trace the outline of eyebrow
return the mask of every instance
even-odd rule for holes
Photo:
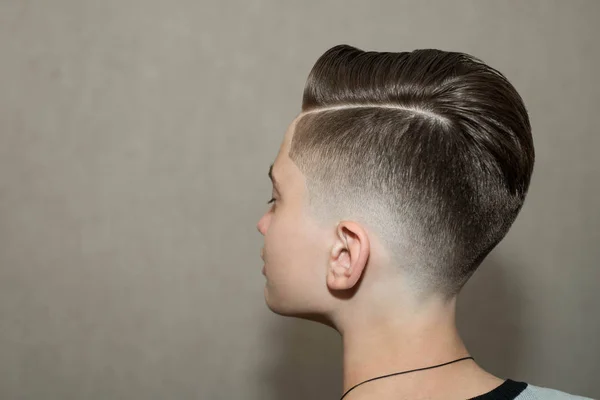
[[[272,171],[273,169],[273,164],[271,164],[268,173],[268,175],[273,185],[278,192],[280,192],[280,187],[274,176]]]

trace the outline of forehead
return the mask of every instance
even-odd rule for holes
[[[303,181],[304,177],[302,173],[288,155],[290,150],[292,140],[297,122],[302,114],[299,114],[289,125],[287,128],[280,146],[279,151],[272,167],[272,174],[281,186],[289,186]]]
[[[300,117],[301,116],[297,116],[288,126],[285,133],[276,158],[273,165],[273,173],[275,176],[279,176],[282,174],[286,174],[291,167],[296,165],[292,161],[288,156],[293,136],[297,122]]]

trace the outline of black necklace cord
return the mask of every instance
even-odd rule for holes
[[[474,359],[473,357],[469,356],[441,364],[433,366],[416,369],[394,373],[390,374],[369,379],[365,381],[355,385],[343,394],[343,396],[339,399],[341,400],[352,390],[361,385],[368,382],[379,379],[385,378],[391,376],[397,375],[424,370],[435,368],[443,366],[464,360],[469,359]]]

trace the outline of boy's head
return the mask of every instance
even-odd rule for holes
[[[275,201],[258,223],[258,228],[265,238],[263,253],[267,281],[265,289],[266,302],[272,310],[283,315],[335,315],[347,301],[370,306],[400,298],[417,304],[429,299],[452,300],[483,260],[505,235],[522,207],[529,185],[534,163],[534,151],[529,119],[521,97],[501,73],[468,54],[429,49],[410,52],[366,52],[347,45],[339,45],[330,49],[319,58],[308,77],[303,97],[302,111],[289,126],[272,168]]]

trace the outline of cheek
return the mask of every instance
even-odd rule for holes
[[[267,275],[280,282],[285,281],[291,281],[307,283],[325,276],[325,270],[326,252],[322,235],[311,226],[307,225],[305,219],[287,216],[282,214],[272,218],[267,237],[267,248],[266,267]]]
[[[288,268],[290,264],[296,257],[297,250],[299,246],[298,240],[302,237],[293,221],[281,212],[277,215],[272,216],[267,234],[265,240],[266,244],[267,258],[270,267],[271,263],[273,268],[279,269]]]
[[[265,271],[266,278],[265,295],[267,303],[272,310],[283,315],[295,315],[299,313],[313,313],[322,311],[324,301],[328,296],[326,281],[325,255],[323,241],[319,241],[319,236],[301,221],[285,221],[281,219],[274,224],[269,250],[269,256]]]

